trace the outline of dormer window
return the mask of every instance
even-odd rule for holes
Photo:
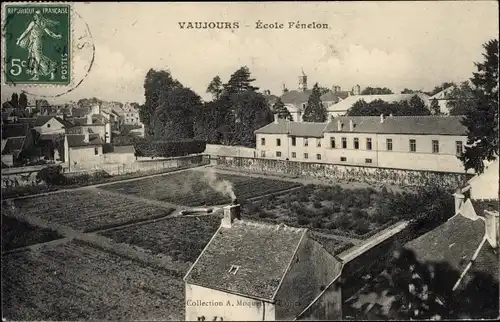
[[[241,266],[236,265],[232,265],[228,272],[234,275],[236,274],[240,267]]]

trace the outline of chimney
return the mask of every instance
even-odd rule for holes
[[[499,212],[495,211],[486,210],[484,211],[485,221],[485,233],[487,241],[488,241],[493,248],[497,248],[499,243]]]
[[[91,114],[87,114],[87,125],[91,125],[92,123],[92,114],[90,113]]]
[[[274,114],[274,123],[277,124],[279,123],[279,119],[278,114]]]
[[[224,207],[223,210],[223,218],[221,224],[222,228],[231,228],[234,221],[236,219],[240,220],[241,218],[241,210],[240,203],[239,205],[235,199],[232,204]]]
[[[84,136],[84,141],[85,143],[89,143],[89,132],[87,131],[85,131]]]
[[[287,92],[287,89],[285,84],[283,82],[282,91],[283,93]]]
[[[457,214],[462,206],[464,202],[465,197],[462,193],[462,192],[460,188],[457,188],[455,193],[453,194],[455,202],[455,214]]]
[[[337,123],[337,129],[339,133],[342,129],[342,124],[340,120],[338,120]]]
[[[380,123],[384,123],[384,115],[382,114],[380,114]]]
[[[352,119],[350,119],[349,123],[349,127],[351,132],[354,131],[354,123]]]
[[[335,93],[337,93],[337,87],[335,84],[332,88],[332,92]]]

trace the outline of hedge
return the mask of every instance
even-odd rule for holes
[[[153,157],[168,157],[183,156],[191,154],[195,154],[204,152],[206,148],[206,142],[199,140],[190,140],[188,141],[154,141],[138,142],[134,144],[136,151],[136,156]]]

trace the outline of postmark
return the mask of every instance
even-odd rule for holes
[[[37,4],[26,3],[24,4],[6,4],[4,10],[5,14],[3,31],[4,45],[4,83],[11,85],[31,84],[58,85],[69,85],[72,81],[72,51],[71,6],[67,4],[41,3]]]

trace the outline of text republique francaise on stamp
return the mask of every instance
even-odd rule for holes
[[[9,4],[5,6],[3,31],[4,45],[4,79],[6,84],[21,84],[68,85],[72,82],[71,49],[71,8],[69,4],[53,4],[49,3],[31,4]]]

